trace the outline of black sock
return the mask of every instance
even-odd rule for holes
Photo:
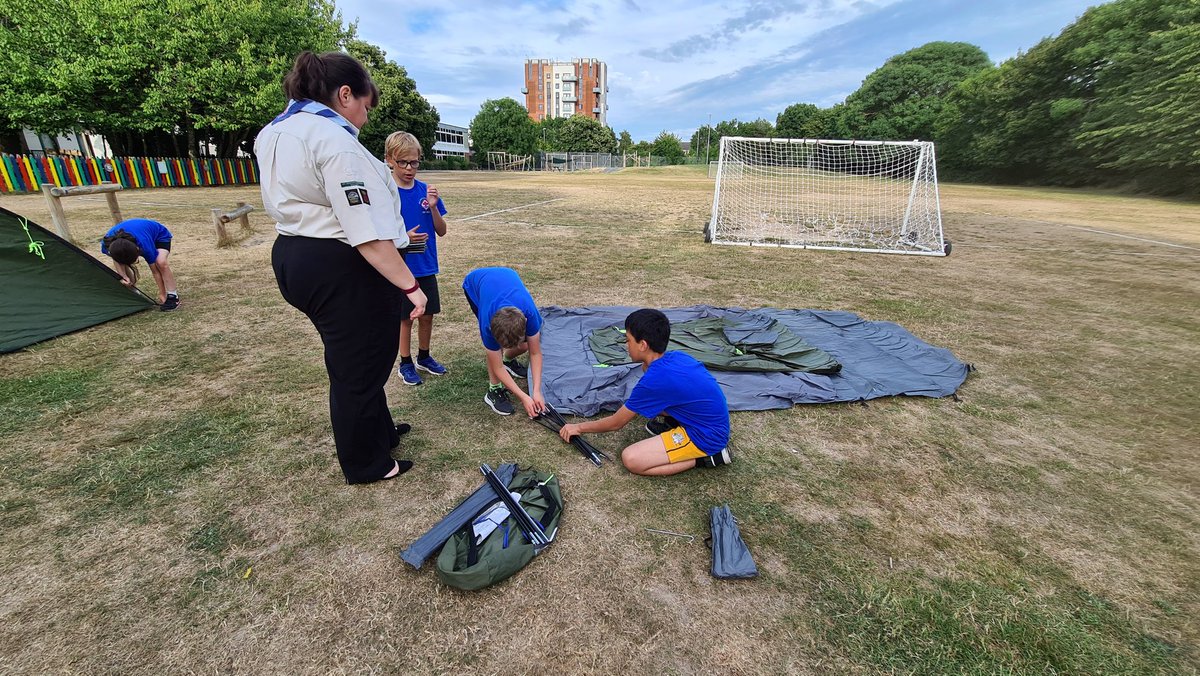
[[[427,349],[419,349],[418,355],[418,359],[430,359],[430,351]]]
[[[413,364],[413,360],[411,356],[412,355],[408,356],[401,356],[401,364]]]

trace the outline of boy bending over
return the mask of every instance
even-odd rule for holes
[[[534,301],[516,271],[502,267],[489,267],[472,270],[464,279],[463,289],[472,313],[476,316],[485,353],[489,377],[489,389],[483,400],[496,414],[511,415],[515,409],[508,397],[509,391],[520,400],[527,414],[532,418],[546,408],[541,390],[542,356],[540,342],[541,316]],[[528,395],[515,383],[514,378],[528,379]],[[526,368],[516,358],[529,352],[529,364]]]
[[[651,419],[645,427],[654,437],[634,443],[623,450],[621,459],[627,469],[636,474],[651,476],[673,475],[696,467],[713,467],[730,464],[732,459],[727,448],[730,426],[727,402],[717,382],[702,364],[685,353],[666,350],[670,334],[670,324],[663,312],[653,309],[640,309],[630,314],[625,321],[627,349],[632,360],[641,362],[644,374],[623,406],[611,416],[594,421],[565,425],[559,433],[566,442],[575,434],[613,431],[623,428],[637,414]],[[653,419],[661,414],[665,417],[662,421]]]

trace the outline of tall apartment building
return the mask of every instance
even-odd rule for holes
[[[533,121],[540,121],[548,117],[568,117],[581,113],[598,120],[603,125],[607,125],[606,120],[608,92],[606,63],[595,59],[579,58],[572,61],[555,61],[543,59],[525,60],[525,86],[521,89],[526,98],[526,107]]]

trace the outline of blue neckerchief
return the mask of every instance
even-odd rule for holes
[[[357,138],[359,130],[342,116],[323,104],[309,99],[290,100],[286,110],[275,118],[271,124],[276,124],[300,112],[309,113],[330,119],[337,123],[353,136]]]

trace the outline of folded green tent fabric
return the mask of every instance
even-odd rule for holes
[[[809,344],[776,319],[748,323],[734,321],[726,317],[711,316],[672,324],[668,349],[685,352],[713,370],[764,372],[785,372],[798,371],[821,374],[833,374],[841,370],[841,364],[826,352]],[[630,363],[625,344],[625,331],[620,325],[594,330],[589,337],[589,346],[599,362],[610,366]]]

